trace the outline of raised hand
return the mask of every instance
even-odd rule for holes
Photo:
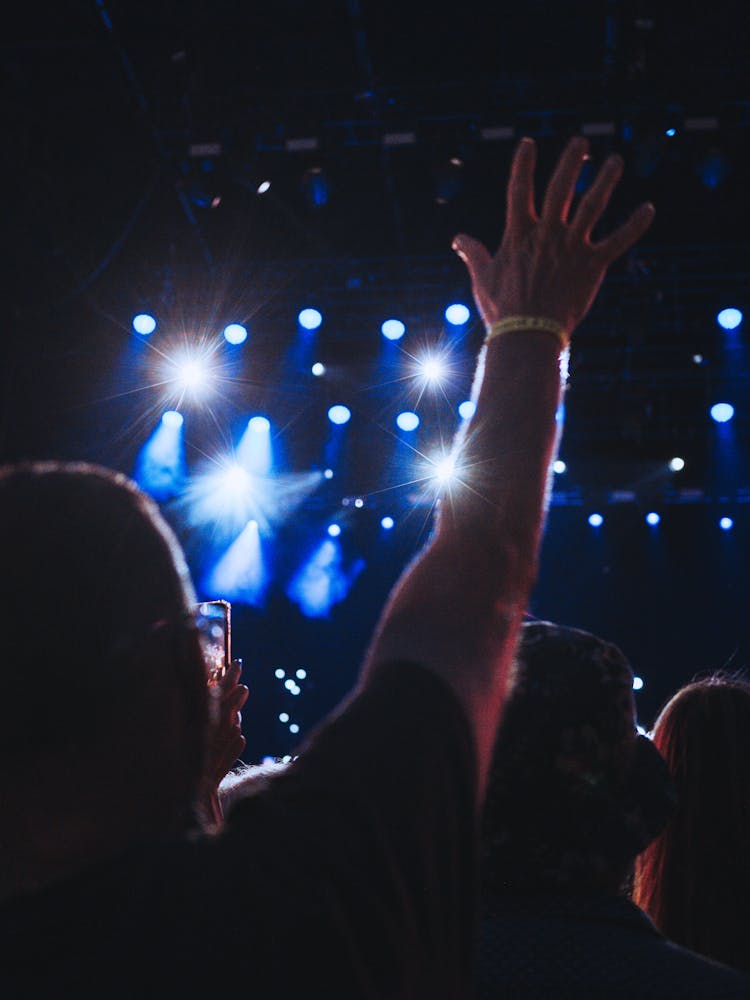
[[[481,242],[463,233],[454,237],[453,248],[467,265],[475,301],[487,328],[508,316],[532,315],[557,321],[569,335],[589,311],[609,266],[644,234],[653,220],[654,208],[649,202],[641,205],[620,228],[594,244],[590,235],[607,206],[624,168],[620,156],[610,155],[569,219],[576,183],[588,151],[588,140],[578,136],[569,141],[558,162],[543,199],[541,214],[536,211],[534,188],[536,145],[531,138],[523,138],[515,151],[507,193],[506,227],[498,250],[493,256]]]
[[[237,761],[245,748],[246,741],[241,728],[241,710],[247,699],[250,689],[239,683],[242,667],[241,661],[233,661],[220,679],[209,687],[211,702],[212,722],[206,756],[201,795],[198,806],[203,822],[209,826],[217,826],[223,818],[218,793],[219,784]]]

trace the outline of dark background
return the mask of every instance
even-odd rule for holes
[[[186,450],[191,463],[232,444],[249,413],[267,412],[289,473],[320,467],[329,403],[345,398],[354,413],[345,455],[333,481],[312,495],[277,534],[276,582],[262,607],[234,607],[234,652],[244,658],[251,697],[244,715],[249,759],[289,752],[296,739],[275,718],[287,709],[305,731],[347,691],[382,602],[402,566],[429,531],[431,504],[405,482],[414,476],[391,428],[407,392],[381,381],[381,320],[396,314],[408,324],[402,349],[451,340],[456,374],[442,401],[422,401],[421,445],[451,438],[456,404],[468,393],[472,355],[482,335],[475,315],[461,336],[443,329],[442,310],[453,299],[471,302],[463,267],[449,250],[453,233],[464,229],[495,247],[502,229],[505,178],[517,136],[534,135],[540,147],[539,184],[543,184],[567,136],[593,128],[592,166],[614,149],[625,157],[626,173],[601,228],[612,228],[646,197],[657,205],[656,222],[640,245],[615,266],[573,346],[563,454],[569,469],[557,481],[531,613],[597,631],[621,644],[646,682],[637,699],[646,724],[672,689],[708,667],[744,667],[748,657],[748,374],[745,325],[729,337],[714,321],[719,307],[748,309],[749,136],[748,9],[743,3],[600,2],[438,5],[344,0],[323,3],[41,2],[10,13],[0,44],[4,274],[0,428],[0,459],[69,457],[97,461],[130,472],[166,401],[147,363],[175,336],[216,338],[230,319],[248,324],[250,339],[225,358],[229,373],[211,413],[186,416]],[[349,557],[367,563],[348,596],[324,619],[306,619],[284,594],[284,580],[316,530],[342,514]],[[302,305],[317,305],[326,316],[314,348],[330,373],[317,381],[291,362]],[[165,503],[198,577],[213,540],[185,528],[178,503]],[[160,323],[147,346],[130,329],[131,316],[146,308]],[[301,696],[289,696],[272,672],[307,668]],[[719,398],[735,404],[735,421],[721,430],[707,416]],[[398,523],[386,539],[377,527],[384,512]],[[597,532],[585,520],[596,507],[607,519]],[[673,454],[686,458],[683,473],[665,469]],[[657,530],[643,523],[650,508],[663,514]],[[355,495],[367,501],[356,514],[341,501]],[[721,513],[735,517],[732,533],[717,529]],[[295,150],[299,139],[315,139],[315,150]],[[406,133],[412,141],[394,146],[387,137]]]

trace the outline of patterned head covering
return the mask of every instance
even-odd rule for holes
[[[574,891],[611,890],[622,882],[633,859],[661,832],[675,805],[675,793],[665,765],[650,739],[637,733],[632,668],[618,647],[584,631],[543,621],[523,625],[516,658],[511,690],[498,734],[483,821],[484,879],[496,889],[538,889]]]

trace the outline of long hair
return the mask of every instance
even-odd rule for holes
[[[666,703],[654,725],[653,738],[668,767],[677,788],[678,802],[675,814],[662,833],[636,860],[633,897],[668,938],[697,952],[750,972],[750,951],[746,940],[750,919],[750,687],[750,681],[741,676],[718,673],[684,686]]]

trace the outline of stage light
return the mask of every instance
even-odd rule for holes
[[[476,408],[476,404],[471,400],[465,400],[459,405],[458,410],[459,416],[464,420],[468,420],[474,415]]]
[[[327,526],[327,531],[328,535],[332,537],[336,537],[340,536],[341,532],[341,527],[337,523],[333,523]]]
[[[328,526],[329,537],[323,539],[293,577],[287,588],[287,596],[299,606],[303,614],[312,618],[326,617],[334,605],[346,597],[354,581],[364,567],[364,561],[359,559],[350,567],[345,567],[341,548],[337,538],[341,527],[333,524]]]
[[[743,315],[739,309],[730,307],[722,309],[717,315],[716,319],[719,325],[724,329],[728,331],[736,329],[742,323]]]
[[[296,677],[299,679],[304,679],[307,677],[307,673],[305,669],[301,668],[296,671]]]
[[[301,310],[298,316],[298,321],[300,326],[307,330],[315,330],[322,324],[322,315],[317,309],[311,308],[306,308]]]
[[[248,428],[255,433],[268,433],[270,430],[270,421],[264,416],[259,415],[251,418],[248,422]]]
[[[668,137],[674,137],[676,134],[676,129],[674,128],[670,128],[666,129],[665,134]]]
[[[405,326],[400,320],[394,319],[390,319],[383,322],[381,326],[381,334],[387,339],[393,341],[400,339],[405,333]]]
[[[155,318],[149,314],[144,313],[133,316],[132,323],[133,330],[140,335],[146,336],[152,333],[156,328],[157,324]]]
[[[703,364],[704,359],[703,355],[699,353],[695,353],[692,357],[693,362],[697,365]]]
[[[719,521],[719,527],[724,531],[728,531],[732,529],[734,524],[733,519],[727,516],[722,516]]]
[[[286,724],[289,722],[290,718],[289,714],[285,712],[281,712],[278,716],[279,721],[284,724]]]
[[[385,530],[391,530],[394,526],[394,519],[389,516],[385,516],[380,520],[381,527]]]
[[[259,605],[262,601],[267,582],[267,572],[265,568],[258,523],[255,519],[250,519],[244,529],[223,554],[207,577],[205,588],[209,593],[218,594],[234,603],[240,603],[250,605]],[[237,476],[233,469],[228,477],[232,488],[244,488],[243,482],[244,476]]]
[[[645,519],[647,523],[651,526],[655,526],[659,524],[661,519],[659,513],[651,511],[647,514]]]
[[[632,686],[633,690],[637,691],[642,689],[644,685],[643,679],[639,676],[633,676]]]
[[[285,672],[282,668],[277,668],[274,673],[276,678],[281,679],[285,678]]]
[[[324,479],[329,480],[333,478],[334,474],[333,470],[329,468],[326,468],[323,473]]]
[[[162,416],[162,423],[169,427],[178,428],[183,425],[184,419],[181,413],[175,410],[166,410]]]
[[[177,495],[182,488],[186,475],[183,435],[182,431],[183,417],[178,411],[169,410],[164,413],[155,429],[138,454],[133,477],[140,487],[158,501],[168,500]]]
[[[290,724],[289,729],[290,733],[295,734],[299,733],[300,729],[299,725],[295,723],[291,723],[293,724]]]
[[[342,425],[347,423],[351,416],[351,411],[345,406],[341,404],[335,404],[328,409],[328,418],[332,424]]]
[[[315,362],[311,368],[311,372],[314,376],[319,377],[323,376],[326,371],[325,365],[320,362]]]
[[[561,474],[565,472],[567,468],[566,463],[562,460],[558,459],[553,462],[553,471],[557,474]]]
[[[431,384],[435,384],[445,377],[446,371],[445,365],[441,359],[434,355],[430,355],[421,359],[419,363],[419,369],[425,381]]]
[[[671,459],[669,463],[669,469],[672,471],[681,471],[685,465],[685,461],[681,457],[677,456]]]
[[[453,303],[447,307],[444,314],[447,322],[452,325],[457,326],[464,325],[468,320],[470,316],[470,311],[467,306],[461,303]]]
[[[710,413],[713,420],[718,423],[725,423],[732,419],[734,415],[734,409],[731,404],[724,402],[714,404],[711,408]]]
[[[357,497],[356,499],[355,497],[354,504],[355,508],[360,509],[364,508],[364,501],[361,497]]]
[[[415,430],[419,425],[420,421],[418,415],[410,411],[404,411],[397,416],[396,421],[398,427],[402,430],[408,432]]]
[[[442,485],[449,483],[453,479],[456,470],[455,461],[455,456],[450,453],[436,460],[433,464],[433,478]]]
[[[600,527],[603,523],[604,519],[602,515],[598,513],[592,513],[588,518],[588,523],[593,527]]]
[[[233,345],[238,345],[242,343],[247,339],[248,333],[246,327],[238,323],[231,323],[224,328],[224,336],[227,342]]]
[[[271,186],[271,181],[265,180],[259,184],[256,190],[258,194],[264,194],[269,190]]]

